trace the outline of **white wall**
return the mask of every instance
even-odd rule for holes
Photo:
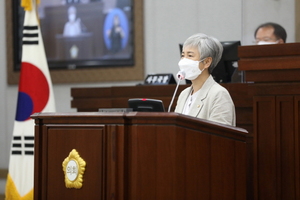
[[[242,40],[244,45],[252,45],[254,38],[254,32],[258,25],[267,22],[273,22],[277,23],[281,25],[286,29],[287,33],[287,42],[294,42],[295,40],[295,0],[262,0],[264,1],[258,0],[243,0],[243,38]]]
[[[288,41],[294,42],[294,0],[225,0],[156,0],[144,0],[144,9],[145,59],[146,74],[153,73],[171,73],[176,74],[178,70],[177,64],[180,57],[179,48],[178,44],[183,42],[189,36],[197,32],[201,32],[214,36],[222,41],[237,40],[241,40],[243,44],[251,43],[253,39],[253,32],[257,25],[266,21],[274,21],[285,25],[288,32]],[[0,71],[0,131],[0,168],[7,168],[9,157],[9,151],[16,107],[17,95],[18,89],[16,85],[7,85],[6,76],[5,14],[4,10],[5,6],[5,1],[0,1],[0,58],[1,62]],[[127,82],[125,83],[105,83],[83,84],[72,84],[54,85],[54,91],[57,109],[58,112],[75,112],[76,110],[70,108],[70,100],[71,102],[70,89],[73,87],[107,87],[115,85],[135,85],[137,82]]]
[[[9,157],[9,153],[8,153],[10,137],[9,138],[10,132],[9,134],[10,129],[9,126],[11,126],[10,120],[7,116],[8,112],[9,112],[7,108],[10,99],[7,98],[7,90],[8,90],[6,82],[6,43],[5,36],[6,38],[5,31],[5,1],[0,1],[0,45],[0,62],[1,60],[0,69],[0,122],[0,168],[6,167],[6,164]]]
[[[186,38],[195,33],[200,32],[213,36],[221,40],[240,40],[242,31],[241,28],[241,21],[242,17],[241,12],[241,1],[232,0],[228,1],[214,0],[187,0],[183,1],[177,0],[166,0],[162,1],[154,0],[155,1],[145,0],[145,40],[146,70],[147,74],[160,72],[163,73],[171,73],[176,74],[179,68],[177,64],[180,58],[179,48],[178,44],[184,42]],[[228,7],[231,9],[223,9]]]

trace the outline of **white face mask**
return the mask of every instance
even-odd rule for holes
[[[267,41],[260,41],[256,44],[261,45],[267,45],[274,44],[278,44],[278,41],[273,42]]]
[[[74,22],[76,19],[76,15],[74,14],[69,14],[68,19],[69,17],[69,21]]]
[[[185,79],[192,80],[196,79],[202,72],[199,68],[199,63],[203,61],[205,59],[203,59],[199,61],[195,61],[190,59],[184,58],[180,60],[178,64],[181,71],[185,75],[183,75]]]

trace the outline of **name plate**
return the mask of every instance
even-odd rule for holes
[[[176,84],[176,82],[174,78],[173,74],[150,74],[152,75],[148,75],[145,79],[144,84],[157,85],[161,85]]]

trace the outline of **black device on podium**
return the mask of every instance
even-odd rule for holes
[[[157,99],[156,99],[138,98],[128,99],[128,104],[129,108],[133,109],[133,111],[150,112],[165,112],[165,110],[164,105],[162,101]]]

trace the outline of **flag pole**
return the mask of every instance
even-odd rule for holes
[[[21,5],[24,7],[25,13],[23,28],[22,49],[22,58],[19,83],[17,103],[16,115],[14,124],[12,142],[10,154],[9,169],[9,174],[8,172],[5,192],[6,200],[33,200],[34,192],[34,121],[30,116],[35,113],[46,112],[55,112],[55,104],[51,78],[50,75],[44,48],[43,42],[36,11],[36,2],[40,2],[33,0],[22,0]]]

